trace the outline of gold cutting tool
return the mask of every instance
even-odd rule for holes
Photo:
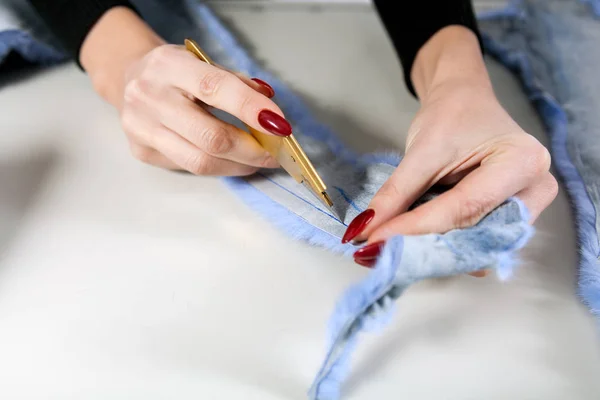
[[[334,209],[332,200],[326,191],[326,186],[314,167],[293,135],[286,137],[279,137],[261,132],[245,124],[250,133],[261,145],[268,152],[278,161],[282,168],[298,182],[304,185],[310,192],[314,194],[321,203],[339,219],[340,219]],[[194,40],[190,39],[185,39],[185,44],[186,48],[201,60],[211,65],[216,65],[202,50]]]

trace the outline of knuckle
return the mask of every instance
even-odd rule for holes
[[[227,72],[219,70],[215,70],[207,73],[200,79],[199,88],[200,93],[205,96],[213,96],[219,91],[227,77]]]
[[[128,139],[134,143],[147,141],[151,136],[145,133],[139,128],[138,119],[135,114],[136,113],[129,110],[124,110],[120,116],[120,120],[121,126]]]
[[[120,123],[123,130],[127,135],[132,135],[135,131],[135,126],[133,114],[129,111],[125,109],[122,113],[120,117]]]
[[[549,197],[553,200],[556,198],[559,192],[559,185],[557,180],[551,174],[547,174],[549,175],[548,182],[548,187]]]
[[[260,168],[272,168],[275,166],[279,166],[278,162],[274,157],[269,154],[268,154],[263,157],[263,158],[259,160],[258,165],[259,163]]]
[[[253,97],[249,94],[244,94],[244,95],[240,97],[238,101],[237,108],[239,115],[243,115],[246,113],[250,114],[250,112],[252,104]]]
[[[207,152],[211,154],[225,154],[232,150],[234,145],[232,137],[226,128],[222,126],[217,125],[206,128],[201,137],[201,147]]]
[[[463,200],[458,202],[454,208],[453,219],[452,223],[454,227],[459,229],[471,227],[479,222],[481,218],[485,216],[491,209],[494,203],[492,198],[485,196],[480,196],[476,198],[467,198],[459,196]]]
[[[410,204],[407,203],[411,200],[407,196],[407,192],[403,192],[399,184],[393,179],[389,179],[377,192],[371,202],[370,207],[381,211],[381,213],[388,213],[409,208]]]
[[[548,172],[551,166],[551,157],[550,153],[546,147],[540,144],[535,150],[534,161],[534,165],[539,173]]]
[[[124,100],[126,104],[133,105],[139,103],[143,103],[147,98],[150,92],[151,82],[150,80],[137,78],[138,79],[133,79],[126,84],[124,91]]]
[[[139,161],[145,163],[149,163],[151,158],[152,152],[152,150],[146,147],[141,146],[137,145],[131,145],[130,147],[130,151],[133,157]]]
[[[401,198],[402,194],[401,190],[398,185],[394,180],[390,180],[384,184],[378,193],[378,197],[382,203],[391,202],[389,201],[395,202],[393,199]]]
[[[551,155],[547,148],[544,146],[532,136],[528,135],[523,141],[521,144],[521,155],[524,165],[525,173],[529,174],[533,177],[548,172],[551,166]]]
[[[172,58],[171,55],[172,51],[171,46],[165,45],[158,47],[151,52],[148,56],[147,61],[147,68],[151,70],[161,70],[165,65]]]
[[[190,172],[195,175],[204,175],[210,173],[210,162],[209,158],[201,154],[191,155],[185,162],[186,169]]]

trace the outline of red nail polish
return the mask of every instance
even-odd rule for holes
[[[369,268],[371,268],[375,265],[376,259],[356,259],[354,260],[356,264]]]
[[[357,250],[352,256],[356,259],[373,259],[378,257],[380,253],[384,246],[385,242],[380,240],[379,242],[375,242],[368,245],[362,248]]]
[[[375,214],[374,209],[367,209],[357,216],[349,225],[342,239],[342,243],[348,243],[362,232],[373,218]]]
[[[261,126],[266,130],[274,135],[286,137],[292,134],[292,127],[284,118],[277,114],[269,110],[262,110],[258,116],[258,121]]]
[[[274,89],[266,82],[258,78],[252,78],[251,80],[257,83],[262,86],[265,90],[266,93],[265,94],[267,97],[272,98],[275,94]]]

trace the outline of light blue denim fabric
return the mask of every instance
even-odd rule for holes
[[[600,307],[598,281],[598,238],[596,224],[598,170],[599,152],[590,151],[600,138],[589,133],[598,115],[598,91],[588,90],[600,81],[588,72],[592,63],[579,78],[581,66],[566,59],[565,49],[577,48],[578,56],[591,63],[599,56],[592,43],[598,31],[598,24],[591,19],[592,5],[599,9],[597,1],[588,0],[588,9],[576,0],[542,2],[531,0],[482,17],[486,50],[521,76],[525,88],[546,122],[552,141],[552,154],[572,198],[577,215],[582,257],[580,285],[584,300],[594,310]],[[371,198],[402,158],[396,154],[355,154],[340,141],[331,129],[317,121],[299,98],[281,80],[267,72],[249,56],[229,31],[207,7],[194,0],[135,1],[135,3],[151,26],[171,43],[181,43],[185,37],[193,37],[219,64],[271,82],[277,94],[275,99],[294,126],[294,132],[321,174],[335,191],[336,203],[342,206],[343,222],[333,218],[300,186],[281,172],[263,172],[251,178],[223,178],[224,182],[245,202],[293,237],[349,256],[355,249],[350,245],[342,245],[339,239],[349,221],[366,207]],[[516,255],[533,233],[524,206],[516,199],[510,199],[474,227],[444,234],[407,237],[397,236],[387,243],[375,267],[364,281],[356,283],[341,296],[331,318],[326,356],[309,392],[310,397],[316,399],[337,399],[359,332],[375,327],[383,327],[395,301],[409,285],[422,279],[459,274],[494,267],[502,280],[509,277],[516,262]],[[0,5],[5,14],[19,8],[18,28],[4,37],[0,21],[0,60],[10,50],[17,51],[33,63],[46,64],[65,61],[60,50],[21,1],[13,0]],[[565,100],[563,89],[578,89]],[[584,19],[586,31],[578,26]],[[428,194],[421,201],[426,201],[435,194]],[[554,40],[545,36],[550,31]],[[16,34],[20,40],[10,40]]]

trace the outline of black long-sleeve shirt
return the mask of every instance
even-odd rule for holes
[[[418,50],[439,30],[450,25],[461,25],[470,29],[480,38],[471,0],[411,0],[407,1],[379,0],[372,0],[375,7],[401,62],[407,87],[411,93],[415,93],[410,77],[412,66]],[[30,0],[31,3],[73,58],[78,61],[80,48],[87,34],[100,17],[109,9],[116,6],[124,6],[136,10],[128,0]]]

